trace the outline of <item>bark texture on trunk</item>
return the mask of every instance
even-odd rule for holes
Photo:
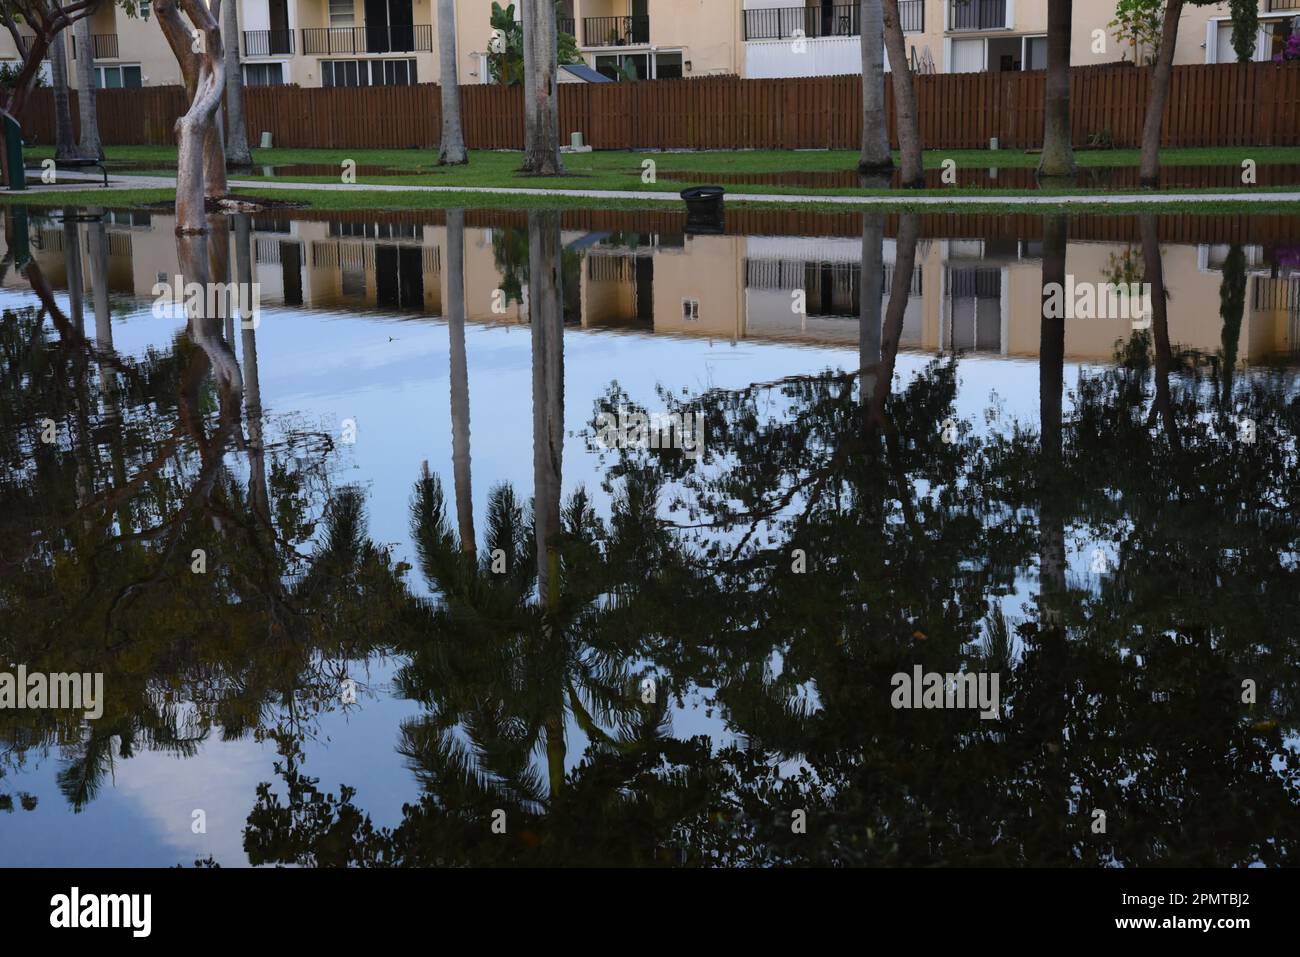
[[[863,121],[862,134],[862,149],[858,168],[865,172],[891,170],[894,166],[890,148],[885,100],[884,71],[884,27],[881,0],[860,0],[860,37],[862,61]]]
[[[861,256],[859,359],[860,367],[860,404],[865,411],[872,409],[879,386],[884,280],[883,248],[884,236],[884,216],[867,212],[864,216]]]
[[[1163,261],[1159,242],[1157,218],[1154,213],[1143,213],[1139,218],[1144,267],[1144,282],[1150,285],[1151,307],[1151,327],[1154,355],[1155,397],[1155,411],[1161,421],[1171,448],[1176,452],[1182,448],[1173,405],[1170,379],[1173,366],[1173,358],[1169,334],[1168,313],[1168,298],[1163,278]]]
[[[1043,149],[1038,174],[1043,177],[1072,177],[1076,171],[1072,141],[1070,95],[1070,56],[1072,21],[1072,0],[1053,0],[1048,6],[1047,70],[1045,96],[1045,121]]]
[[[1158,188],[1160,170],[1159,153],[1163,121],[1171,80],[1179,23],[1184,0],[1167,0],[1162,30],[1161,45],[1156,63],[1151,72],[1151,82],[1148,106],[1143,129],[1140,170],[1140,182],[1143,187]]]
[[[455,10],[455,0],[438,0],[438,35],[440,66],[440,87],[442,119],[439,158],[439,165],[460,165],[468,162],[461,120],[458,74]]]
[[[226,165],[230,168],[245,169],[252,166],[252,159],[247,137],[243,105],[243,93],[242,70],[239,57],[239,44],[240,32],[237,0],[227,0],[222,10],[222,29],[225,42],[226,104],[228,124],[225,152]]]
[[[1048,315],[1049,286],[1054,284],[1063,289],[1066,279],[1066,264],[1068,221],[1064,215],[1054,215],[1045,219],[1042,280],[1043,288],[1040,334],[1040,437],[1039,568],[1040,587],[1038,599],[1040,621],[1054,635],[1064,622],[1063,600],[1066,584],[1065,523],[1063,514],[1054,491],[1058,484],[1062,447],[1065,335],[1065,317]]]
[[[80,130],[78,153],[83,158],[102,160],[104,155],[98,129],[95,82],[94,48],[89,17],[78,19],[74,27],[76,46],[76,61]]]
[[[69,94],[67,53],[63,33],[55,35],[49,47],[53,81],[52,85],[55,110],[56,144],[56,159],[74,159],[77,155],[74,129],[72,119]]]
[[[914,276],[916,253],[920,232],[920,219],[916,213],[904,213],[900,217],[898,234],[895,247],[894,273],[881,335],[880,360],[877,387],[870,412],[870,422],[882,429],[887,426],[886,405],[890,392]]]
[[[224,50],[219,23],[221,0],[212,0],[210,9],[200,0],[178,0],[186,15],[183,19],[176,0],[155,0],[154,11],[164,35],[180,66],[191,101],[188,111],[176,121],[175,130],[178,146],[176,202],[177,234],[206,232],[205,198],[225,195],[227,191],[224,150],[218,121],[225,80]]]
[[[538,175],[561,175],[564,170],[560,154],[558,104],[558,60],[556,15],[554,4],[548,0],[523,0],[524,83],[525,107],[525,153],[522,172]]]
[[[925,183],[916,91],[898,9],[898,0],[883,0],[884,37],[889,59],[894,100],[896,125],[901,157],[901,185],[905,188],[923,188]]]
[[[535,481],[534,512],[539,596],[545,608],[554,608],[559,602],[559,569],[560,497],[564,423],[563,298],[562,291],[560,223],[558,210],[529,212],[529,314],[531,330],[533,402],[533,440]]]

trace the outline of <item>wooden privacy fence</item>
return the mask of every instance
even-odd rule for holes
[[[861,79],[851,76],[750,80],[731,76],[601,84],[559,85],[561,138],[580,130],[588,144],[598,149],[740,149],[859,148],[861,134]],[[250,87],[245,89],[247,133],[253,145],[269,130],[276,146],[346,149],[383,148],[436,148],[440,132],[440,98],[436,85],[352,88]],[[1163,146],[1300,146],[1300,64],[1236,63],[1175,67],[1163,131]],[[923,75],[916,78],[922,138],[926,148],[983,148],[996,136],[1003,148],[1025,149],[1041,146],[1045,74],[1040,72]],[[1118,147],[1139,147],[1149,84],[1149,70],[1119,65],[1077,68],[1072,75],[1072,121],[1076,146],[1095,138]],[[180,87],[150,87],[97,93],[101,138],[109,145],[172,143],[173,122],[187,107]],[[468,146],[481,149],[521,149],[524,136],[522,88],[472,84],[461,89],[463,123]],[[46,88],[34,96],[24,125],[30,142],[52,143],[54,134],[52,92]],[[886,88],[893,137],[892,88]],[[76,126],[78,114],[73,93],[72,117]]]

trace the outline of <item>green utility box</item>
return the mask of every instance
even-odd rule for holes
[[[4,140],[0,152],[0,163],[2,161],[4,185],[11,191],[26,190],[26,186],[22,142],[21,128],[16,119],[6,113],[0,113],[0,136]]]

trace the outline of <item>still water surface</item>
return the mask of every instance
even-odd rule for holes
[[[207,241],[177,240],[169,216],[84,210],[8,212],[0,298],[0,670],[103,672],[104,716],[88,723],[69,711],[0,710],[0,865],[431,864],[1276,865],[1294,862],[1300,830],[1296,435],[1300,225],[1275,217],[828,216],[732,211],[721,234],[688,234],[676,212],[448,213],[221,219]],[[1149,319],[1043,317],[1044,282],[1151,282],[1157,305]],[[894,708],[893,675],[924,672],[997,674],[1000,711]],[[702,415],[702,451],[602,447],[597,415],[620,410]],[[257,325],[156,305],[155,286],[203,276],[257,283]]]

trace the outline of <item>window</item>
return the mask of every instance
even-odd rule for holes
[[[699,302],[697,299],[683,299],[682,304],[683,320],[687,322],[698,322],[700,313]]]
[[[250,86],[270,86],[283,85],[283,66],[279,63],[268,63],[264,64],[244,64],[244,84]]]
[[[632,81],[651,78],[650,69],[651,58],[646,54],[607,54],[595,56],[595,70],[616,81],[628,80]]]
[[[1047,66],[1047,37],[1027,37],[1025,41],[1024,70],[1045,70]]]
[[[150,19],[151,13],[151,0],[138,0],[137,7],[138,16],[146,21]]]
[[[418,83],[415,59],[369,61],[347,60],[321,61],[322,85],[326,87],[349,87],[379,85],[414,85]]]
[[[119,66],[97,66],[95,72],[95,85],[97,89],[139,88],[143,85],[140,65],[121,65]]]
[[[656,55],[655,70],[656,77],[660,79],[679,78],[683,77],[683,58],[681,52],[674,52],[670,53],[660,53]]]
[[[331,27],[352,27],[355,23],[354,5],[353,0],[329,0],[329,23]]]

